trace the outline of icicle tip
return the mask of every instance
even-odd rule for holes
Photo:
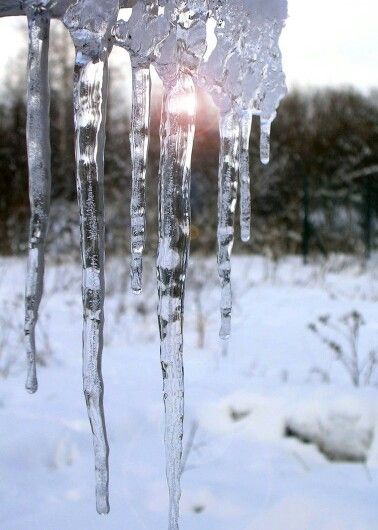
[[[37,392],[38,388],[38,382],[36,376],[32,374],[30,375],[28,374],[25,386],[26,391],[30,394],[34,394]]]
[[[251,236],[250,229],[245,228],[241,230],[241,241],[245,243],[250,241]]]
[[[223,315],[221,317],[221,325],[219,333],[219,336],[222,341],[228,341],[231,335],[231,316],[227,316]]]
[[[110,511],[110,507],[108,498],[106,497],[98,499],[97,498],[96,507],[97,513],[100,515],[107,515]]]
[[[140,274],[136,271],[132,271],[130,277],[131,290],[134,295],[140,295],[142,292],[142,283],[141,274]]]

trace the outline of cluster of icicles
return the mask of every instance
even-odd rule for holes
[[[139,0],[130,3],[131,15],[127,21],[118,20],[120,8],[128,7],[128,0],[1,0],[0,16],[27,15],[29,33],[27,120],[27,138],[31,216],[27,275],[25,332],[27,344],[28,372],[26,386],[31,393],[37,391],[35,329],[43,286],[44,250],[49,215],[51,174],[50,167],[48,56],[50,18],[59,18],[68,29],[75,45],[74,100],[76,173],[81,226],[82,284],[84,324],[83,337],[83,387],[93,434],[95,459],[97,512],[108,513],[108,446],[104,421],[101,364],[103,342],[104,270],[104,217],[103,168],[107,90],[107,60],[113,45],[121,46],[129,53],[132,67],[132,98],[131,143],[132,165],[131,233],[131,287],[136,294],[142,290],[142,258],[145,228],[145,181],[147,160],[151,81],[150,68],[152,64],[164,85],[160,133],[161,147],[159,174],[159,241],[157,255],[158,308],[165,411],[166,469],[170,500],[169,530],[178,529],[184,405],[183,352],[183,307],[190,232],[190,173],[192,148],[195,131],[195,93],[198,86],[210,93],[219,111],[220,134],[218,218],[218,269],[222,287],[220,336],[225,340],[230,336],[231,317],[230,257],[234,235],[234,220],[238,186],[240,190],[241,237],[246,242],[250,237],[250,184],[248,155],[252,116],[259,115],[261,130],[261,161],[268,163],[270,126],[286,88],[278,42],[287,14],[287,0]]]

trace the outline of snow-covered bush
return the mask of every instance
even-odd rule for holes
[[[366,462],[374,439],[374,427],[372,417],[364,403],[349,398],[339,400],[335,403],[323,402],[316,403],[311,402],[301,407],[287,419],[285,427],[285,435],[299,440],[304,443],[316,445],[319,451],[330,461]]]

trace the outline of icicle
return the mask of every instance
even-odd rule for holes
[[[220,116],[219,131],[220,129],[220,151],[219,155],[218,192],[218,272],[221,282],[222,291],[221,296],[221,322],[220,337],[223,339],[228,339],[231,331],[231,316],[232,304],[231,281],[231,264],[230,260],[234,239],[234,221],[237,196],[238,156],[239,132],[239,125],[236,117],[233,111]]]
[[[194,132],[195,100],[194,82],[199,82],[212,96],[221,113],[220,130],[218,268],[222,286],[221,313],[222,317],[221,338],[228,338],[231,326],[231,305],[230,260],[234,235],[234,219],[237,196],[237,178],[240,164],[242,240],[248,240],[250,233],[250,209],[248,159],[248,139],[251,125],[250,120],[237,121],[238,109],[248,109],[261,116],[261,160],[268,163],[270,126],[286,87],[278,41],[287,16],[287,0],[229,2],[200,0],[134,0],[129,22],[117,21],[120,7],[130,6],[128,0],[38,0],[38,13],[30,14],[33,1],[1,0],[0,16],[28,13],[30,30],[28,121],[28,153],[32,215],[26,296],[27,304],[25,329],[28,340],[29,371],[27,389],[36,391],[34,330],[42,291],[44,239],[46,235],[50,185],[48,131],[48,90],[47,75],[48,15],[62,20],[69,30],[76,49],[74,92],[77,183],[81,218],[81,245],[83,268],[82,292],[84,311],[83,350],[83,386],[92,429],[95,455],[97,509],[99,513],[108,513],[108,451],[103,408],[103,386],[101,370],[104,312],[104,221],[103,168],[105,117],[107,86],[107,59],[113,40],[127,49],[132,60],[134,80],[132,142],[133,163],[132,216],[132,288],[140,293],[144,236],[144,202],[150,81],[147,67],[153,63],[166,88],[162,112],[159,178],[159,242],[157,268],[159,302],[158,309],[166,418],[165,441],[170,502],[169,530],[178,530],[184,403],[183,354],[183,314],[185,281],[189,249],[190,217],[190,166]],[[206,20],[210,14],[216,19],[214,28],[217,44],[205,61],[206,41]]]
[[[260,159],[263,164],[268,164],[270,159],[270,141],[271,119],[267,119],[260,116]]]
[[[119,20],[113,30],[114,43],[128,50],[132,67],[132,106],[130,139],[132,163],[132,194],[130,210],[131,214],[131,264],[130,271],[132,291],[138,295],[142,289],[142,256],[144,248],[145,234],[145,183],[149,137],[150,97],[151,83],[149,66],[158,53],[171,28],[169,16],[159,15],[159,5],[158,0],[137,0],[133,7],[129,21]]]
[[[84,316],[83,339],[83,388],[93,435],[96,478],[96,504],[98,513],[105,513],[109,512],[108,491],[108,446],[105,425],[103,405],[103,386],[101,362],[103,344],[104,302],[104,214],[103,165],[105,134],[105,117],[107,93],[107,61],[103,59],[91,60],[77,51],[76,58],[74,80],[74,100],[77,185],[81,227],[81,247],[83,271],[82,276],[82,291]]]
[[[28,14],[29,45],[28,60],[27,130],[27,143],[29,178],[29,191],[31,211],[26,287],[25,322],[25,331],[28,367],[26,383],[26,389],[31,393],[36,392],[38,385],[36,371],[36,359],[35,328],[38,317],[38,312],[43,290],[44,264],[44,249],[48,226],[50,203],[51,175],[51,157],[50,144],[48,58],[50,18],[46,12],[36,12]]]
[[[196,97],[194,82],[196,78],[199,65],[206,51],[206,25],[207,5],[204,0],[193,0],[189,2],[178,2],[171,5],[172,11],[177,18],[176,31],[172,31],[162,46],[160,55],[155,64],[157,72],[163,81],[165,90],[163,101],[160,131],[159,200],[159,241],[157,261],[158,296],[159,296],[158,315],[161,344],[160,351],[163,376],[163,390],[165,410],[165,437],[166,471],[169,494],[169,530],[178,530],[179,504],[181,493],[182,446],[184,411],[183,332],[184,295],[190,236],[190,182],[191,160],[195,128]],[[165,12],[166,16],[171,16],[166,7]]]
[[[190,167],[195,125],[195,90],[191,77],[184,74],[177,81],[176,85],[164,95],[160,132],[161,142],[161,153],[159,171],[159,241],[157,261],[158,294],[159,298],[158,315],[161,344],[161,362],[163,374],[163,387],[166,418],[165,432],[166,470],[170,498],[169,515],[169,530],[178,530],[179,502],[181,494],[180,483],[182,448],[184,404],[183,344],[183,319],[185,282],[189,249],[190,223]]]
[[[144,249],[145,231],[145,183],[149,137],[148,133],[149,129],[150,109],[150,90],[151,84],[149,67],[142,68],[132,66],[132,73],[133,86],[132,97],[131,135],[130,136],[132,163],[132,192],[130,212],[131,216],[131,286],[132,290],[135,294],[139,294],[142,289],[142,254]]]
[[[249,241],[250,237],[251,211],[250,177],[249,164],[249,144],[252,121],[252,114],[248,115],[243,114],[240,119],[239,157],[239,171],[240,193],[240,220],[241,238],[243,242]]]

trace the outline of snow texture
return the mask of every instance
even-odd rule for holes
[[[183,443],[186,449],[193,423],[199,424],[182,478],[181,530],[293,530],[377,530],[376,484],[378,479],[378,395],[376,386],[354,388],[340,363],[334,361],[326,347],[308,330],[307,324],[326,312],[336,318],[355,307],[367,321],[361,332],[361,353],[377,347],[377,260],[363,270],[356,260],[335,273],[335,260],[303,267],[299,258],[281,259],[272,276],[273,263],[257,256],[233,257],[234,291],[239,303],[235,306],[228,358],[221,357],[218,336],[218,280],[213,256],[203,260],[196,255],[187,281],[185,325],[185,433]],[[39,390],[32,398],[23,390],[22,345],[12,341],[3,347],[18,360],[12,374],[0,384],[0,498],[0,526],[7,530],[54,530],[59,529],[124,530],[165,529],[168,504],[165,490],[164,457],[161,440],[165,420],[161,404],[160,362],[158,358],[159,338],[154,311],[156,300],[153,259],[145,257],[145,286],[139,298],[127,292],[128,266],[122,257],[106,260],[107,289],[104,370],[108,431],[111,444],[111,512],[105,517],[98,517],[92,505],[91,447],[90,430],[82,403],[80,363],[81,305],[78,293],[82,276],[76,263],[56,265],[49,260],[46,270],[44,303],[40,313],[40,321],[45,327],[53,354],[39,370]],[[367,462],[331,461],[316,446],[285,435],[285,427],[290,420],[310,424],[311,430],[318,431],[317,423],[335,414],[362,418],[352,423],[339,422],[333,431],[344,445],[353,432],[353,446],[363,448]],[[19,301],[9,317],[22,332],[23,309],[22,305],[23,259],[0,258],[0,305]],[[207,319],[204,348],[197,348],[196,290],[192,289],[191,279],[200,278],[204,270],[209,276],[200,294]],[[366,432],[375,432],[369,450],[361,442]],[[315,366],[328,374],[329,383],[311,372]],[[41,357],[45,353],[38,329]],[[378,383],[378,372],[372,382]],[[147,311],[139,311],[142,303]]]
[[[305,443],[313,443],[330,461],[366,463],[374,437],[374,430],[371,415],[367,409],[361,406],[357,400],[349,398],[350,399],[340,399],[329,406],[321,402],[308,404],[298,409],[294,415],[286,421],[286,435],[295,437]]]

